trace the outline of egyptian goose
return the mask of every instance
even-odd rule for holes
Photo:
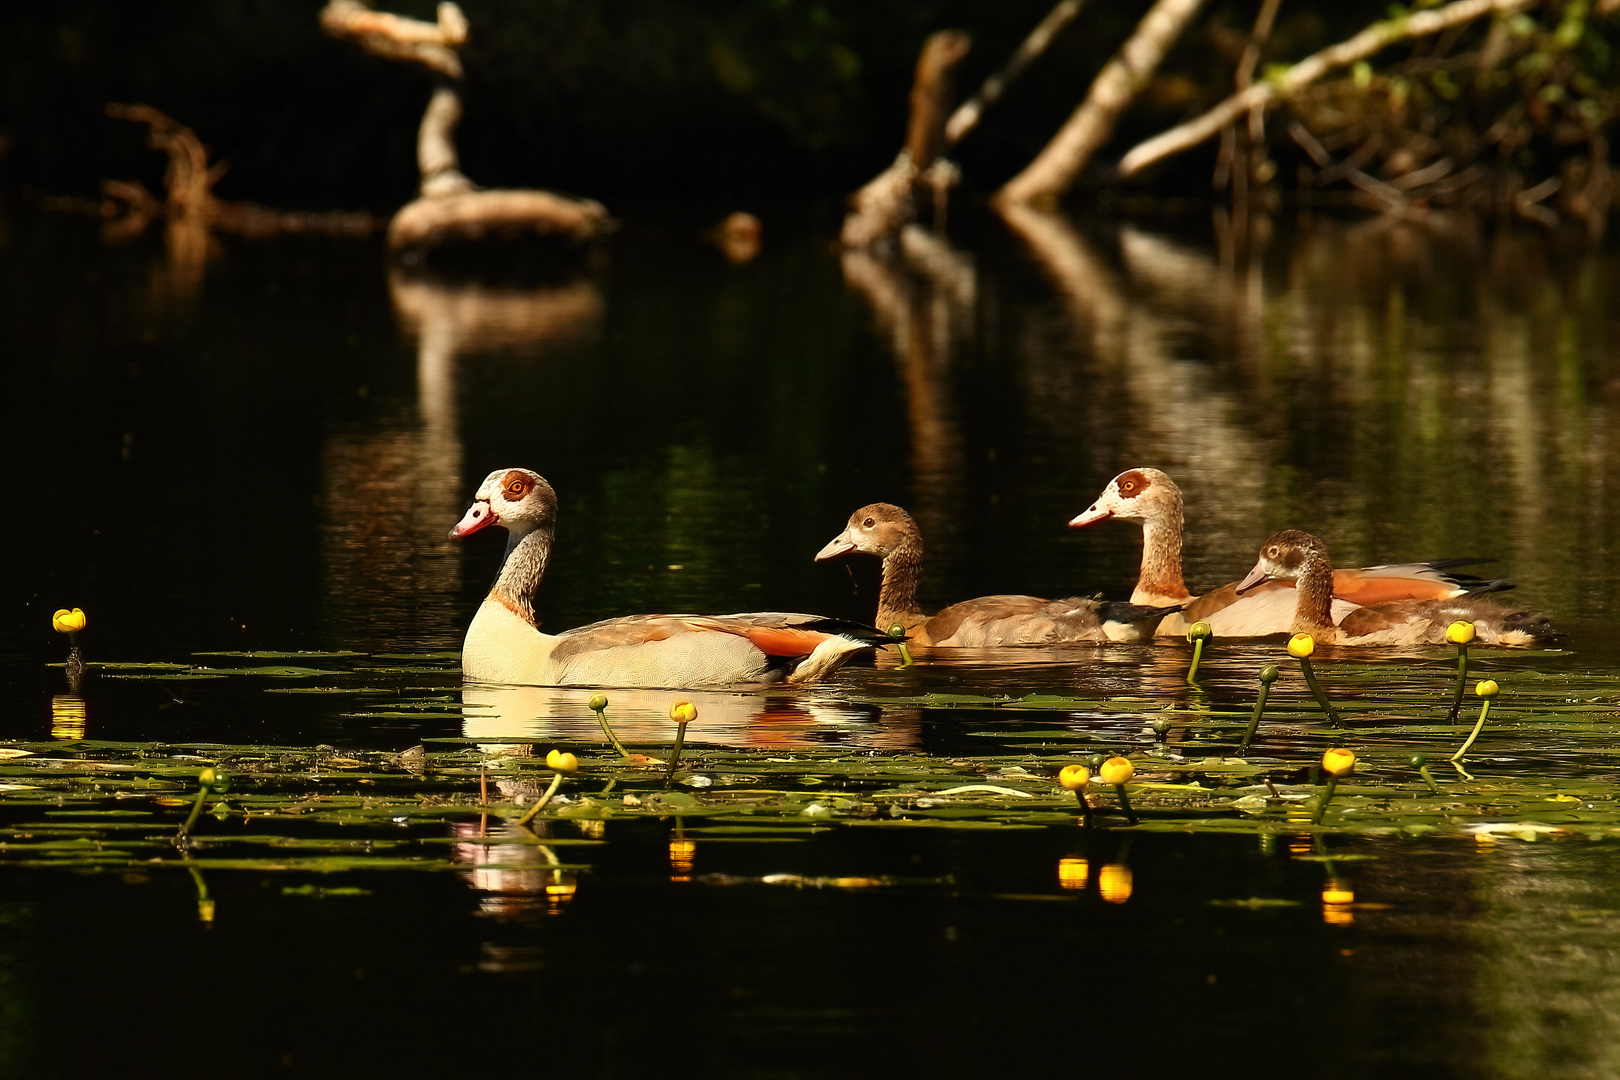
[[[1290,632],[1296,607],[1291,581],[1271,580],[1239,595],[1233,582],[1194,599],[1181,576],[1184,521],[1182,492],[1169,476],[1155,468],[1134,468],[1116,476],[1089,509],[1069,521],[1072,528],[1081,528],[1112,518],[1139,523],[1143,529],[1143,551],[1138,581],[1131,600],[1144,605],[1183,603],[1185,608],[1160,622],[1159,635],[1182,635],[1193,622],[1206,621],[1218,637],[1248,637]],[[1513,587],[1510,581],[1481,579],[1447,572],[1449,568],[1479,560],[1453,559],[1421,563],[1394,564],[1333,571],[1334,612],[1341,617],[1353,608],[1397,600],[1437,600]]]
[[[1019,595],[987,596],[955,604],[930,617],[921,612],[916,597],[923,547],[919,528],[903,508],[880,502],[855,511],[843,532],[814,556],[819,563],[858,552],[882,559],[882,579],[876,620],[883,629],[901,625],[914,644],[953,647],[974,647],[1139,640],[1149,636],[1139,625],[1178,609],[1179,603],[1157,608],[1082,598],[1051,600]]]
[[[1245,579],[1236,585],[1240,594],[1274,579],[1296,584],[1297,606],[1289,631],[1310,633],[1320,642],[1342,645],[1400,645],[1445,643],[1447,626],[1458,621],[1473,623],[1477,642],[1499,645],[1529,645],[1561,636],[1545,617],[1503,607],[1483,597],[1467,595],[1452,598],[1395,600],[1353,608],[1343,615],[1333,612],[1333,569],[1326,545],[1314,535],[1296,529],[1275,533],[1262,544],[1257,563]]]
[[[552,547],[557,503],[553,488],[535,472],[517,468],[492,471],[476,492],[472,505],[449,535],[460,539],[495,525],[506,528],[509,536],[505,558],[496,582],[470,623],[463,647],[463,674],[476,681],[538,685],[667,688],[711,687],[766,682],[806,683],[828,677],[857,652],[892,640],[871,627],[819,616],[770,612],[712,616],[686,615],[637,615],[605,620],[554,635],[540,632],[533,605]]]

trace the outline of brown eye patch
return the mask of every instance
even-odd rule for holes
[[[1139,472],[1134,470],[1120,475],[1118,482],[1118,486],[1121,493],[1128,496],[1135,495],[1147,489],[1150,485],[1148,478]]]
[[[503,478],[502,495],[508,501],[515,502],[520,501],[533,489],[534,485],[532,480],[522,473],[514,471],[509,473]]]

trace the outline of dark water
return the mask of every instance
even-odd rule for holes
[[[360,660],[370,684],[452,702],[442,713],[391,715],[350,694],[285,694],[249,678],[172,682],[92,676],[80,702],[65,702],[52,609],[85,607],[92,660],[187,661],[199,651],[347,649],[372,654],[452,652],[499,559],[498,541],[445,539],[480,477],[509,464],[538,468],[560,491],[560,539],[541,602],[549,628],[633,611],[787,609],[870,616],[875,573],[809,562],[855,507],[880,498],[909,506],[929,539],[925,603],[1003,591],[1126,594],[1136,571],[1134,528],[1063,529],[1120,468],[1149,464],[1172,471],[1189,495],[1189,579],[1210,586],[1241,575],[1271,528],[1311,527],[1346,565],[1463,554],[1490,558],[1520,582],[1514,601],[1552,614],[1573,631],[1560,653],[1482,658],[1487,671],[1607,679],[1620,665],[1606,619],[1620,586],[1613,422],[1620,400],[1615,255],[1549,238],[1301,218],[1259,224],[1244,238],[1204,218],[960,217],[950,245],[917,244],[891,263],[828,253],[835,218],[801,207],[768,216],[765,252],[752,265],[730,266],[669,208],[631,216],[599,261],[569,277],[518,260],[479,277],[389,274],[376,243],[302,240],[220,244],[205,264],[168,255],[158,240],[105,248],[84,221],[19,212],[5,222],[0,291],[8,571],[0,585],[0,740],[230,743],[398,752],[426,739],[599,741],[582,693],[468,688],[439,660]],[[486,868],[475,844],[461,872],[210,870],[213,924],[198,921],[198,882],[171,860],[113,870],[0,863],[0,1066],[14,1075],[410,1075],[447,1068],[823,1077],[1096,1070],[1217,1075],[1604,1077],[1620,1072],[1620,852],[1613,840],[1354,837],[1337,869],[1309,859],[1310,843],[1203,835],[833,828],[788,844],[700,838],[689,861],[672,860],[669,819],[555,824],[559,838],[597,838],[580,872]],[[1060,726],[1117,744],[1140,738],[1142,716],[1011,721],[992,711],[871,704],[921,693],[1091,693],[1173,701],[1186,648],[1018,650],[845,669],[834,686],[803,695],[704,695],[702,741],[771,752],[920,753],[951,761],[1024,748],[1036,768],[1052,754],[1020,729]],[[1609,779],[1615,753],[1606,736],[1552,745],[1521,736],[1494,759]],[[626,739],[661,741],[669,695],[616,693]],[[1239,646],[1213,659],[1217,697],[1239,705],[1267,646]],[[884,889],[766,885],[770,874],[890,880]],[[372,843],[390,828],[310,823],[297,836]],[[1270,745],[1301,770],[1323,744],[1300,735]],[[0,795],[0,820],[13,831],[42,818]],[[441,841],[477,828],[474,813],[432,826]],[[1292,906],[1221,907],[1256,896]]]

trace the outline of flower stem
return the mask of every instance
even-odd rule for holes
[[[547,789],[530,809],[515,823],[520,826],[525,826],[545,807],[560,788],[563,780],[563,773],[554,773],[552,780]]]
[[[1196,638],[1193,643],[1193,651],[1191,663],[1185,680],[1188,685],[1197,686],[1196,678],[1205,638]]]
[[[667,790],[671,785],[680,759],[687,723],[677,722],[677,735],[673,746],[670,760],[663,787]]]
[[[1418,769],[1420,775],[1430,788],[1432,793],[1436,795],[1442,795],[1441,791],[1429,770],[1429,766],[1425,764]]]
[[[1482,700],[1482,706],[1479,718],[1466,741],[1450,759],[1453,763],[1461,760],[1466,752],[1473,744],[1481,733],[1486,721],[1490,708],[1491,703],[1489,699]]]
[[[1116,791],[1122,809],[1127,817],[1129,823],[1133,826],[1139,824],[1138,819],[1130,804],[1126,790],[1125,785],[1116,785]]]
[[[1468,669],[1468,659],[1467,646],[1463,644],[1458,644],[1458,672],[1456,685],[1447,723],[1456,723],[1464,695]]]
[[[1262,718],[1269,694],[1269,684],[1262,682],[1258,694],[1253,714],[1251,720],[1240,744],[1239,755],[1246,753],[1253,738],[1257,732],[1258,726]]]
[[[629,760],[632,756],[617,738],[605,715],[605,706],[596,712],[600,725],[607,739],[615,749],[624,759]]]
[[[1084,791],[1076,789],[1075,793],[1080,809],[1081,817],[1085,828],[1089,829],[1093,825],[1091,809],[1085,795]]]
[[[1327,808],[1334,796],[1338,781],[1337,777],[1330,776],[1327,783],[1321,799],[1312,818],[1312,825],[1320,824]]]
[[[177,839],[183,839],[189,835],[201,812],[206,799],[211,790],[207,784],[202,784],[189,815],[177,834]]]
[[[1342,718],[1338,712],[1333,706],[1317,680],[1310,660],[1305,657],[1298,657],[1305,680],[1320,706],[1334,724],[1341,727],[1345,726]]]

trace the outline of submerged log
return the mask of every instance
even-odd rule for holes
[[[481,190],[461,172],[454,136],[461,117],[459,84],[463,71],[458,51],[467,39],[469,26],[457,4],[440,2],[434,23],[374,11],[357,0],[330,0],[320,14],[322,29],[336,38],[352,41],[375,56],[415,64],[431,72],[438,81],[418,131],[419,198],[403,207],[390,222],[386,241],[391,252],[429,248],[448,241],[510,238],[522,235],[556,237],[577,244],[610,228],[612,221],[602,204],[540,190]]]

